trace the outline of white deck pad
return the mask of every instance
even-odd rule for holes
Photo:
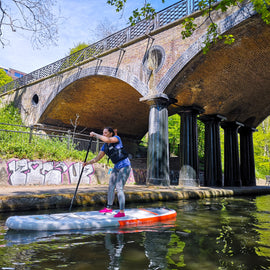
[[[175,210],[164,208],[134,208],[125,210],[125,217],[119,218],[115,218],[114,216],[117,212],[114,211],[108,214],[99,213],[99,211],[77,212],[71,212],[56,214],[33,215],[17,216],[12,216],[7,219],[5,224],[9,229],[16,230],[41,231],[56,231],[79,230],[88,230],[105,228],[110,227],[116,227],[137,226],[174,219],[177,215]]]

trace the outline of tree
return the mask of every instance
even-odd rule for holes
[[[226,12],[229,7],[238,5],[246,0],[223,0],[219,1],[213,0],[201,0],[199,3],[200,10],[202,10],[202,15],[206,17],[205,23],[209,24],[207,29],[206,38],[204,42],[203,52],[206,53],[210,48],[212,44],[217,43],[218,40],[224,40],[224,44],[230,44],[234,42],[234,36],[229,34],[223,35],[219,33],[218,26],[215,22],[212,15],[213,11],[219,11]],[[135,9],[132,16],[130,16],[129,20],[132,25],[143,19],[153,19],[156,13],[155,10],[147,0],[145,0],[144,6],[139,9]],[[269,8],[270,4],[270,0],[250,0],[253,4],[255,10],[261,15],[262,19],[265,23],[270,24],[270,13]],[[181,33],[183,39],[190,37],[199,26],[194,23],[194,17],[189,17],[184,20],[183,25],[184,29]],[[124,9],[127,0],[106,0],[109,5],[115,6],[117,13]],[[164,4],[165,0],[159,0]]]
[[[52,0],[9,0],[11,1],[4,0],[0,0],[0,43],[2,44],[3,48],[8,42],[5,37],[7,32],[11,30],[12,32],[21,31],[33,33],[32,34],[31,40],[33,47],[39,48],[41,46],[52,44],[56,43],[58,32],[57,27],[57,23],[58,17],[54,13],[54,8],[56,1]]]
[[[107,18],[102,19],[104,20],[99,21],[99,22],[96,27],[95,30],[92,31],[92,38],[94,42],[98,40],[100,40],[113,34],[118,30],[117,27]]]
[[[180,134],[180,115],[178,114],[174,114],[168,118],[168,132],[170,149],[170,153],[174,154],[175,155],[179,155]]]
[[[131,25],[135,25],[138,22],[143,19],[153,19],[156,13],[155,10],[148,1],[145,1],[144,6],[139,9],[138,8],[134,10],[133,11],[133,15],[129,17],[129,21]],[[115,6],[116,10],[116,12],[119,12],[123,10],[127,1],[128,0],[107,0],[107,3],[110,5]],[[165,4],[165,0],[161,0],[163,4],[164,2]]]
[[[0,87],[12,81],[13,80],[10,76],[9,77],[3,69],[0,69]]]
[[[267,118],[259,125],[257,129],[258,131],[254,133],[253,137],[254,139],[254,152],[256,164],[256,175],[262,178],[266,177],[264,176],[270,174],[270,116]]]
[[[106,17],[105,19],[101,21],[98,23],[96,28],[92,32],[92,37],[93,43],[97,41],[95,40],[100,40],[111,35],[117,31],[117,29]],[[84,42],[79,42],[77,45],[69,50],[69,55],[70,55],[79,51],[89,46],[90,45]]]
[[[75,46],[75,47],[70,49],[69,51],[69,55],[70,55],[79,51],[89,46],[90,45],[84,42],[80,42],[76,45]]]

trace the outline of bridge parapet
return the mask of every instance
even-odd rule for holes
[[[181,18],[189,15],[198,10],[199,10],[199,0],[182,0],[156,13],[154,20],[143,20],[137,23],[136,25],[127,27],[77,52],[39,69],[28,74],[1,87],[0,88],[0,96],[14,89],[19,88],[32,83],[40,79],[59,73],[68,68],[87,62],[87,60],[91,60],[96,58],[101,54],[113,49],[120,47],[124,44],[142,36],[150,32],[166,25]]]

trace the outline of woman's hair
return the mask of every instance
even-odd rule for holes
[[[108,127],[103,128],[106,129],[111,133],[113,134],[114,137],[115,135],[115,133],[113,129],[114,128]]]

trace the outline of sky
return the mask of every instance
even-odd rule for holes
[[[39,49],[34,49],[31,43],[29,34],[25,32],[16,32],[6,31],[3,36],[10,44],[0,48],[0,66],[6,68],[11,68],[22,72],[29,73],[40,68],[63,58],[69,54],[69,50],[81,42],[89,43],[93,43],[93,37],[97,27],[100,22],[105,20],[111,24],[118,30],[127,27],[128,19],[134,9],[142,7],[145,0],[128,0],[124,12],[117,13],[114,7],[107,4],[107,0],[57,0],[57,5],[56,10],[59,15],[58,36],[57,46],[52,45],[49,47],[45,46]],[[165,4],[160,0],[152,0],[151,3],[154,8],[159,11],[177,2],[177,0],[165,0]]]

